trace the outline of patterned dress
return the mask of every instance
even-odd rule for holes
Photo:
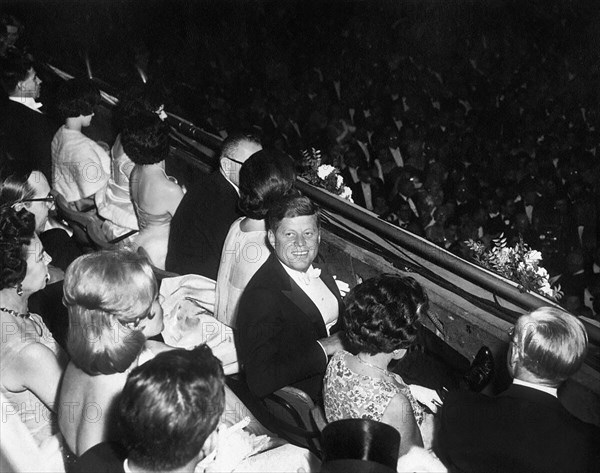
[[[417,423],[421,426],[424,416],[423,409],[414,398],[409,388],[398,374],[390,373],[391,377],[376,378],[366,375],[357,374],[347,366],[346,360],[351,354],[345,351],[340,351],[333,356],[327,368],[324,381],[324,404],[326,417],[328,422],[350,418],[362,418],[380,421],[392,398],[398,394],[403,394],[410,402]]]

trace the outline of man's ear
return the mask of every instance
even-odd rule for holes
[[[268,230],[267,234],[268,240],[272,248],[275,249],[275,242],[276,244],[275,236],[274,232],[272,230]]]

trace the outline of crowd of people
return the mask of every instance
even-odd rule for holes
[[[388,424],[400,433],[399,451],[393,454],[408,471],[425,457],[429,471],[592,471],[598,466],[599,429],[571,415],[559,402],[558,387],[581,368],[588,349],[587,333],[576,315],[599,315],[600,294],[592,303],[586,299],[600,292],[598,98],[589,86],[599,73],[549,36],[543,47],[511,25],[509,38],[480,31],[455,42],[451,59],[424,53],[412,43],[418,32],[377,7],[361,16],[342,15],[347,21],[337,35],[310,22],[299,27],[313,47],[328,37],[330,45],[304,62],[285,55],[281,46],[299,41],[282,28],[291,17],[276,6],[278,34],[263,43],[259,61],[251,44],[265,37],[241,28],[235,42],[208,43],[186,52],[198,61],[181,61],[183,52],[162,56],[158,45],[146,65],[150,74],[188,77],[187,88],[205,91],[188,100],[173,101],[181,91],[140,87],[123,96],[116,114],[118,138],[110,144],[86,136],[101,95],[90,79],[65,80],[54,99],[56,115],[39,104],[41,85],[33,58],[17,47],[22,24],[12,15],[3,16],[0,80],[6,96],[0,105],[0,212],[2,275],[0,286],[2,401],[22,421],[36,449],[30,454],[3,448],[1,461],[18,466],[37,459],[47,468],[71,471],[195,471],[319,470],[312,453],[274,438],[250,415],[252,428],[226,429],[225,411],[249,412],[225,384],[222,363],[204,344],[192,350],[174,349],[161,340],[164,324],[157,274],[213,281],[213,317],[233,330],[242,378],[257,401],[288,385],[302,390],[323,410],[328,423],[356,417]],[[565,311],[547,306],[520,317],[509,335],[507,366],[514,384],[498,397],[480,394],[495,370],[485,347],[457,385],[438,391],[404,381],[401,370],[392,367],[411,347],[428,308],[428,293],[411,277],[383,274],[351,288],[332,277],[319,254],[321,231],[319,208],[293,186],[306,148],[320,149],[325,162],[339,167],[357,203],[386,220],[468,258],[464,242],[470,238],[488,244],[503,234],[512,245],[521,239],[543,253],[547,267],[563,288]],[[217,170],[183,186],[165,173],[171,142],[164,112],[182,109],[199,127],[223,139]],[[55,201],[74,214],[94,215],[114,249],[97,253],[81,243],[76,232],[54,218]],[[571,15],[562,24],[562,39],[579,17]],[[195,84],[195,67],[212,64]],[[289,49],[303,57],[309,46]],[[434,38],[444,31],[429,31],[421,38]]]

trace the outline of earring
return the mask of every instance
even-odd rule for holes
[[[16,292],[18,296],[22,296],[23,295],[23,291],[22,284],[20,283],[18,283],[16,287]]]

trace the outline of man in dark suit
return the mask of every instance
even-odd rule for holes
[[[42,81],[37,75],[30,57],[15,53],[1,59],[0,76],[0,82],[7,96],[0,98],[0,145],[15,159],[31,161],[33,168],[41,170],[48,178],[51,174],[51,143],[54,135],[59,126],[38,109],[43,105],[35,101],[40,95]]]
[[[263,148],[257,138],[249,134],[233,134],[224,141],[219,161],[220,169],[196,182],[183,198],[172,220],[166,262],[166,270],[182,274],[198,274],[216,280],[224,241],[231,225],[241,214],[238,208],[239,189],[239,174],[242,164],[253,154]]]
[[[369,210],[377,213],[380,208],[381,210],[381,201],[385,202],[385,198],[383,190],[383,183],[377,178],[373,177],[371,169],[365,166],[358,169],[358,175],[359,181],[356,183],[351,185],[353,202],[358,205]]]
[[[250,389],[257,397],[263,397],[287,385],[291,385],[303,390],[316,401],[320,396],[321,386],[329,356],[342,348],[336,324],[343,307],[339,292],[332,276],[311,266],[317,255],[320,241],[320,231],[318,211],[309,199],[298,193],[275,204],[269,211],[267,218],[269,243],[275,251],[249,282],[240,300],[236,336],[239,357]]]
[[[578,371],[584,361],[587,349],[587,336],[585,328],[577,318],[557,308],[543,307],[519,318],[510,335],[507,365],[514,382],[510,388],[496,397],[461,391],[450,393],[444,402],[439,435],[438,455],[452,471],[477,472],[514,472],[569,471],[586,472],[597,471],[600,460],[600,429],[573,416],[563,407],[557,396],[557,389],[561,383]]]

